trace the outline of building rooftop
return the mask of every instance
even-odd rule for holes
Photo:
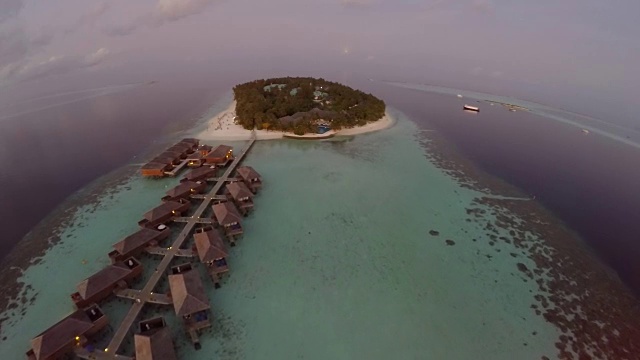
[[[204,263],[213,261],[217,259],[228,257],[228,254],[222,239],[217,230],[211,229],[212,230],[196,233],[194,235],[195,243],[200,260]]]
[[[134,335],[136,360],[178,360],[176,355],[170,330],[166,325],[161,317],[141,322],[141,333]]]
[[[127,277],[140,263],[134,258],[130,258],[124,261],[117,262],[103,269],[79,283],[76,287],[79,293],[83,299],[88,299],[102,291],[106,288],[113,285],[119,281]]]
[[[261,180],[261,175],[250,166],[241,166],[237,168],[236,173],[244,180],[258,179]]]
[[[215,167],[204,166],[192,170],[184,176],[184,179],[191,180],[195,180],[204,179],[212,177],[214,177],[216,173],[216,171]]]
[[[125,254],[130,252],[151,241],[156,238],[162,234],[161,230],[152,229],[148,228],[144,228],[126,237],[117,243],[113,244],[113,248],[121,254]]]
[[[234,200],[241,200],[249,198],[250,200],[254,195],[244,183],[240,182],[227,183],[226,188],[231,196],[232,196]]]
[[[215,204],[212,206],[214,214],[218,223],[223,224],[221,225],[236,223],[234,222],[241,223],[242,216],[234,204],[230,202],[223,202],[221,203]]]
[[[202,182],[197,182],[187,181],[181,183],[173,188],[167,191],[166,194],[171,197],[179,197],[193,192],[200,189],[205,188],[206,184]]]
[[[184,143],[188,143],[196,146],[199,145],[199,140],[195,138],[184,138],[179,142]]]
[[[162,171],[166,169],[168,165],[169,164],[153,162],[150,162],[142,166],[142,169],[149,170],[160,170]]]
[[[221,158],[226,156],[233,149],[231,146],[223,145],[219,145],[210,152],[207,156],[207,158]]]
[[[65,347],[78,336],[81,336],[93,328],[95,321],[104,316],[100,308],[94,305],[86,309],[76,311],[52,326],[31,340],[31,345],[35,355],[36,359],[46,359],[52,357],[58,351]]]
[[[201,311],[210,309],[209,300],[205,293],[204,288],[199,273],[195,270],[189,270],[176,274],[168,275],[171,294],[176,315],[181,316],[195,313]]]
[[[185,204],[178,201],[167,201],[156,207],[144,214],[144,218],[150,221],[153,221],[157,219],[162,218],[184,207]]]

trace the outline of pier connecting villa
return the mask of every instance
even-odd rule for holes
[[[213,324],[210,301],[196,266],[203,263],[215,289],[220,287],[223,274],[229,272],[228,255],[223,236],[232,243],[243,233],[241,221],[253,207],[253,195],[261,186],[260,174],[248,166],[242,173],[238,167],[255,142],[254,135],[243,150],[234,158],[231,147],[219,146],[213,150],[207,145],[200,145],[197,139],[184,139],[141,168],[143,176],[161,176],[151,174],[154,168],[175,172],[177,160],[183,167],[192,154],[200,152],[203,160],[202,165],[191,170],[176,187],[168,190],[160,205],[145,213],[139,230],[115,243],[108,254],[111,264],[78,284],[77,291],[70,296],[77,310],[33,339],[26,357],[31,360],[77,358],[90,359],[177,359],[171,332],[163,318],[158,316],[145,319],[143,309],[149,304],[156,306],[173,306],[175,313],[181,320],[185,333],[196,349],[200,349],[200,332]],[[112,324],[98,304],[115,294],[118,298],[131,300],[130,309],[118,324]],[[139,259],[147,254],[158,255],[163,258],[147,271],[145,282],[139,289],[131,288],[142,281],[143,267]],[[157,292],[161,279],[168,279],[168,293]],[[122,346],[127,337],[135,343],[135,348]],[[217,174],[217,168],[227,166],[222,174]],[[197,256],[199,262],[183,262]],[[174,259],[182,259],[182,263],[176,266]],[[204,215],[208,210],[214,215]]]

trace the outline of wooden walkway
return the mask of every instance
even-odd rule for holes
[[[156,293],[152,293],[150,297],[147,298],[148,303],[152,303],[166,305],[172,305],[172,299],[168,295],[164,294]],[[116,296],[133,300],[137,302],[141,297],[141,291],[132,289],[123,289],[115,292]]]
[[[229,182],[237,182],[242,180],[239,178],[233,178],[235,177],[227,178],[214,177],[212,178],[207,178],[206,181],[209,182],[216,182],[220,181]]]
[[[148,253],[155,255],[161,255],[165,256],[171,249],[170,248],[154,247],[149,247],[144,250]],[[194,257],[195,255],[192,249],[179,249],[175,254],[175,256],[180,257]]]
[[[226,196],[222,195],[216,195],[212,196],[205,194],[193,194],[195,195],[191,195],[190,198],[195,199],[207,199],[205,198],[210,197],[214,200],[228,200],[228,198]]]
[[[174,222],[181,222],[185,223],[194,222],[200,224],[211,224],[213,223],[213,219],[207,218],[184,217],[175,217],[171,220]],[[204,198],[202,199],[208,202],[212,200],[212,196],[208,198]]]
[[[168,171],[164,172],[165,175],[174,177],[175,176],[176,176],[179,171],[187,164],[188,160],[186,159],[184,160],[170,171]]]
[[[256,140],[254,133],[247,145],[240,155],[237,156],[208,194],[209,198],[205,197],[200,205],[194,212],[192,217],[188,219],[183,229],[169,248],[155,271],[150,277],[147,283],[140,291],[136,299],[129,311],[114,334],[108,346],[105,350],[105,353],[112,354],[107,358],[118,359],[117,352],[120,348],[124,339],[130,332],[132,326],[139,315],[145,303],[150,302],[154,295],[153,290],[163,276],[166,276],[166,271],[174,257],[178,254],[182,245],[187,239],[195,225],[199,223],[200,217],[210,204],[213,198],[220,191],[226,180],[231,174],[249,151]]]

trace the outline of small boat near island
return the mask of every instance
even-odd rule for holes
[[[466,105],[463,106],[463,110],[471,111],[475,112],[479,112],[479,107],[472,106],[464,104]]]

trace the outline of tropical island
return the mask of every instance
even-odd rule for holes
[[[202,139],[241,139],[247,137],[252,131],[260,139],[273,139],[285,137],[324,138],[336,135],[351,135],[383,129],[394,123],[387,113],[384,101],[372,95],[345,85],[320,78],[302,77],[285,77],[283,78],[260,79],[237,85],[233,89],[234,101],[227,109],[210,119],[195,136]]]

